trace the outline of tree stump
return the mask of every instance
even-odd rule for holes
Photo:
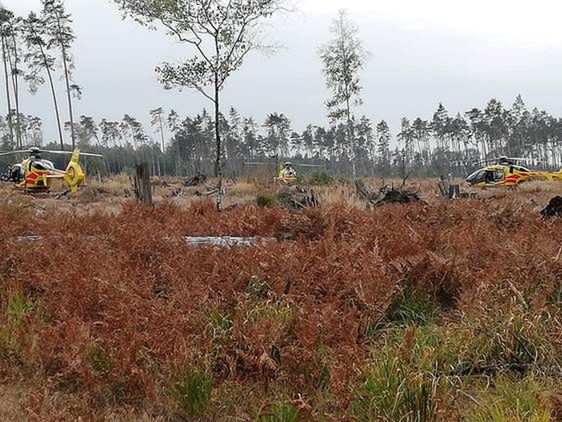
[[[136,199],[150,206],[153,206],[152,187],[151,185],[149,164],[146,162],[140,164],[135,167],[134,188]]]

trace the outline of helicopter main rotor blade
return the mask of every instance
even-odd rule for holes
[[[5,156],[18,154],[22,153],[26,153],[28,154],[32,152],[29,150],[16,150],[18,151],[2,152],[1,151],[0,156]]]
[[[38,152],[41,153],[45,153],[57,155],[72,155],[73,153],[74,152],[66,151],[58,151],[46,150],[42,150]]]
[[[47,153],[57,155],[71,155],[75,152],[67,151],[53,151],[47,150],[45,151],[41,151],[41,153]],[[88,153],[84,153],[80,152],[80,156],[86,156],[90,157],[103,158],[103,155],[99,154]]]
[[[100,154],[90,153],[82,153],[81,151],[80,156],[93,157],[100,158],[104,158],[104,156]]]

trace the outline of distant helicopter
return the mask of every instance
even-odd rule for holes
[[[500,158],[491,159],[479,164],[486,164],[486,166],[471,174],[465,181],[473,187],[477,188],[514,187],[531,180],[542,180],[552,182],[558,181],[562,182],[562,170],[559,172],[548,172],[531,170],[521,164],[529,161],[529,159],[521,158],[498,157]]]
[[[290,162],[284,162],[279,165],[278,175],[274,179],[275,181],[280,182],[287,184],[295,184],[298,180],[298,176],[297,171],[293,168],[296,167],[324,168],[326,167],[324,165],[298,164],[294,164]],[[252,166],[269,166],[273,163],[258,162],[246,162],[245,165]],[[276,161],[277,163],[279,157],[275,156]],[[277,164],[274,165],[277,167]]]
[[[53,181],[61,181],[66,184],[71,192],[76,192],[85,181],[86,176],[79,163],[79,159],[81,155],[90,157],[103,158],[101,154],[82,153],[77,148],[73,152],[61,151],[52,151],[42,150],[36,147],[32,147],[27,150],[12,151],[0,153],[0,157],[21,154],[28,154],[28,158],[17,164],[9,166],[1,177],[2,181],[15,183],[16,188],[25,192],[34,193],[49,192]],[[71,155],[70,161],[65,170],[56,169],[54,165],[51,161],[41,158],[41,154],[66,155]]]

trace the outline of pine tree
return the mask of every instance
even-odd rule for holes
[[[380,170],[381,175],[385,177],[390,175],[391,157],[390,146],[390,142],[391,138],[390,131],[388,124],[383,120],[378,124],[376,129],[377,139],[378,166]]]
[[[43,8],[41,17],[44,27],[46,45],[46,49],[60,54],[60,59],[64,73],[70,123],[72,150],[76,145],[76,140],[73,103],[71,98],[75,95],[78,99],[81,95],[81,88],[72,81],[72,72],[74,68],[74,61],[71,52],[71,47],[76,37],[73,32],[71,15],[65,11],[63,0],[42,0]]]
[[[44,22],[32,12],[22,23],[27,50],[25,55],[24,60],[28,67],[28,73],[24,76],[29,85],[31,93],[37,92],[38,87],[45,83],[44,72],[48,79],[53,102],[57,125],[61,150],[64,150],[64,142],[62,126],[57,96],[55,88],[53,75],[55,68],[56,59],[52,56],[48,50],[47,39]]]

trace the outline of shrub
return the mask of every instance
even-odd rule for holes
[[[207,372],[190,366],[180,370],[172,384],[169,388],[169,393],[172,400],[178,408],[188,416],[198,416],[204,413],[210,404],[211,398],[213,379]]]

